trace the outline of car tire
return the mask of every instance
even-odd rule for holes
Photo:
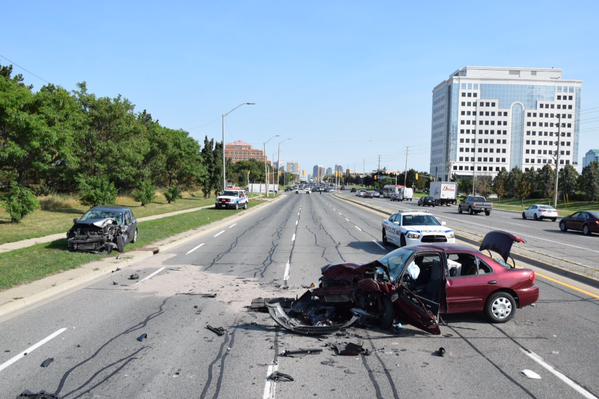
[[[494,323],[503,323],[509,321],[514,315],[516,311],[516,302],[513,296],[507,292],[503,291],[499,291],[491,295],[488,299],[485,308],[485,312],[490,321]]]
[[[382,241],[383,245],[387,245],[388,243],[388,242],[385,229],[383,227],[382,234]]]
[[[554,222],[556,221],[556,218],[551,218],[551,221]]]
[[[134,232],[134,234],[132,238],[131,243],[136,243],[138,241],[138,237],[139,233],[138,234],[138,229],[136,228]]]
[[[564,221],[560,221],[559,226],[559,227],[562,232],[566,232],[568,230],[566,225]]]
[[[539,218],[537,214],[535,213],[533,216],[534,220],[537,221],[539,220]]]
[[[400,237],[400,247],[405,247],[407,245],[406,241],[405,236],[403,233]]]
[[[582,229],[584,235],[590,236],[592,233],[588,225],[586,223],[583,227],[583,231]]]
[[[239,205],[237,202],[235,205],[235,210],[238,210],[239,209]]]
[[[394,311],[393,304],[390,299],[390,298],[386,296],[381,296],[381,311],[380,322],[381,328],[387,330],[392,328],[395,317],[395,313]]]
[[[248,208],[248,202],[245,203],[243,208],[247,210]]]
[[[491,212],[490,210],[485,210],[485,215],[488,216],[492,213]]]
[[[524,212],[522,212],[522,219],[526,220],[526,216]]]
[[[463,213],[462,207],[460,206],[458,206],[458,213],[461,214]]]
[[[119,253],[123,253],[124,252],[125,244],[125,239],[123,235],[119,235],[116,239],[116,241],[117,249]]]
[[[472,215],[474,214],[474,209],[473,211],[472,207],[469,207],[469,214]]]

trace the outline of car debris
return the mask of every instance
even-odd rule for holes
[[[187,292],[183,293],[176,293],[176,295],[196,296],[199,296],[205,298],[213,298],[217,297],[217,294],[215,293],[198,293],[190,292]]]
[[[46,358],[40,365],[40,367],[45,368],[47,368],[54,360],[54,358]]]
[[[136,273],[132,273],[134,274],[129,275],[128,279],[131,280],[137,280],[139,279],[139,275]]]
[[[222,327],[214,327],[208,324],[207,326],[206,324],[206,329],[207,329],[213,332],[219,336],[225,335],[226,329]]]
[[[147,339],[147,333],[144,333],[142,334],[136,338],[137,341],[142,342],[146,339]]]
[[[277,382],[290,382],[294,381],[294,379],[291,375],[277,371],[272,372],[267,378],[269,380]]]
[[[285,357],[293,357],[306,355],[311,354],[318,354],[322,352],[322,348],[299,348],[301,349],[291,350],[284,350],[281,354],[280,352],[280,356]]]
[[[440,357],[444,357],[446,351],[444,347],[440,347],[440,348],[433,352],[433,355]]]
[[[353,342],[337,342],[330,345],[336,355],[343,356],[347,356],[370,355],[370,351],[363,347],[363,342]]]
[[[28,390],[26,390],[17,396],[17,399],[60,399],[57,395],[49,393],[43,390],[36,393],[32,392]]]

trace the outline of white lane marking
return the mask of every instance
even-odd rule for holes
[[[143,282],[150,279],[159,273],[163,271],[166,267],[167,266],[163,266],[149,275],[135,283],[135,285],[141,284]]]
[[[299,220],[296,220],[295,225],[297,226],[299,222]]]
[[[385,250],[387,249],[376,240],[373,239],[372,242],[373,242],[378,246],[383,249]]]
[[[200,243],[200,244],[194,247],[188,251],[187,251],[185,255],[188,255],[193,252],[205,245],[205,243]]]
[[[0,372],[35,350],[64,332],[68,328],[61,328],[33,345],[29,347],[20,353],[14,356],[10,359],[0,365]]]
[[[521,351],[544,368],[553,374],[569,386],[586,398],[591,399],[598,399],[597,397],[575,382],[562,373],[557,370],[552,366],[544,361],[538,354],[520,348]]]
[[[268,366],[266,376],[265,384],[263,394],[263,399],[274,399],[276,390],[275,391],[276,386],[276,382],[272,380],[269,380],[268,377],[269,376],[274,372],[278,370],[278,364],[273,364]]]
[[[217,233],[213,236],[215,238],[219,236],[225,232],[223,229],[222,231],[221,231]]]
[[[230,229],[236,226],[237,224],[238,223],[234,223],[228,226],[229,230]]]
[[[354,226],[357,230],[361,231],[363,230],[359,227],[355,225]]]
[[[291,262],[287,261],[285,266],[284,275],[284,280],[285,284],[286,282],[289,278],[290,270],[290,263]]]
[[[350,220],[349,218],[345,218],[345,219],[348,223]]]
[[[296,236],[295,232],[292,236],[291,240],[292,242],[295,241],[296,237]]]

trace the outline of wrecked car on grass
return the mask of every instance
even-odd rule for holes
[[[505,322],[512,318],[517,308],[530,305],[537,301],[539,294],[534,271],[526,269],[518,269],[508,264],[512,244],[523,240],[509,233],[498,231],[488,233],[478,251],[465,246],[450,244],[431,244],[400,248],[389,253],[376,261],[361,265],[350,263],[323,266],[319,286],[304,293],[299,299],[292,301],[271,300],[266,303],[270,316],[283,328],[298,333],[312,335],[327,334],[339,329],[347,327],[359,320],[378,324],[383,328],[390,328],[396,321],[407,323],[432,334],[440,334],[439,314],[482,312],[494,323]],[[482,254],[484,250],[498,254],[496,258]]]
[[[69,251],[78,251],[97,252],[104,251],[111,252],[114,248],[123,253],[126,243],[135,243],[139,235],[137,222],[132,212],[129,208],[121,207],[94,207],[78,219],[74,219],[74,225],[67,233],[67,246]]]

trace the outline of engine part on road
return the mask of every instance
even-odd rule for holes
[[[333,344],[332,343],[331,347],[334,351],[336,355],[343,356],[351,356],[366,355],[370,355],[370,351],[363,347],[363,342],[337,342]]]
[[[293,382],[294,378],[288,374],[279,372],[280,371],[276,371],[272,373],[266,378],[269,380],[277,382]]]
[[[54,360],[54,358],[46,358],[40,365],[40,367],[45,368],[47,368]]]
[[[143,333],[143,334],[137,337],[136,340],[140,342],[143,342],[146,338],[147,340],[147,333]]]
[[[280,356],[287,357],[293,357],[306,355],[311,354],[318,354],[322,352],[322,348],[309,348],[305,349],[301,348],[300,349],[292,350],[286,350],[281,353]]]
[[[222,336],[226,333],[226,329],[222,327],[214,327],[208,324],[207,326],[206,324],[206,329],[207,329],[213,332],[219,336]]]

